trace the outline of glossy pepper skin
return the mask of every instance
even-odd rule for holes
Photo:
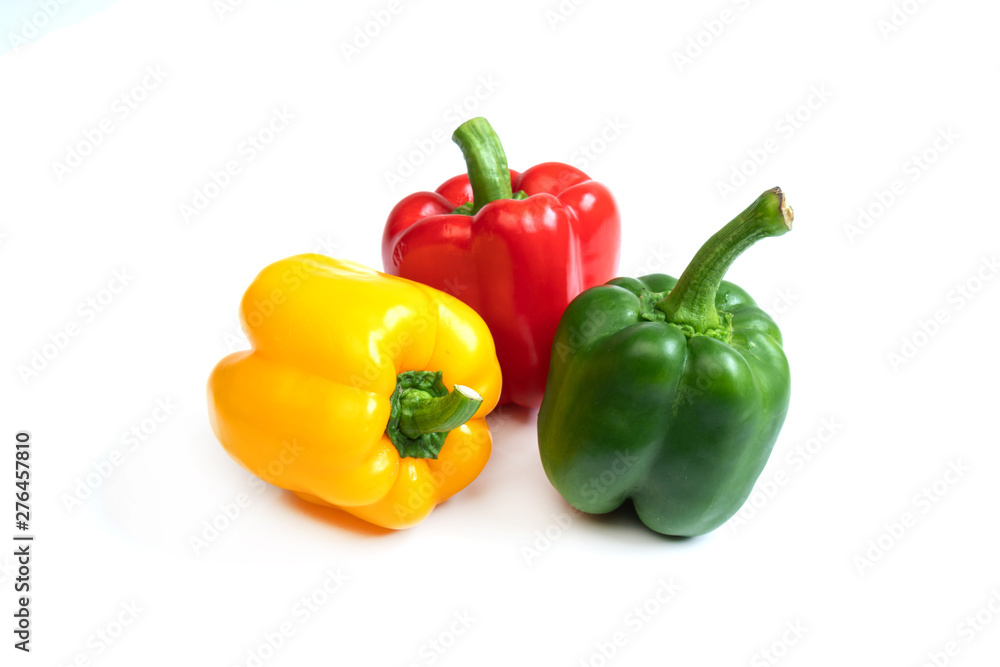
[[[620,241],[620,221],[617,207],[609,190],[572,166],[555,162],[536,165],[521,173],[509,170],[502,147],[486,120],[478,117],[460,126],[453,137],[462,149],[470,172],[445,181],[435,192],[419,192],[402,199],[388,216],[382,243],[384,270],[449,292],[474,308],[487,323],[493,335],[504,376],[502,403],[512,402],[525,407],[539,407],[544,391],[552,342],[562,311],[579,292],[613,278],[617,270]]]
[[[209,416],[214,432],[226,451],[250,472],[313,503],[337,507],[371,523],[392,529],[406,528],[423,520],[436,505],[464,488],[480,473],[490,456],[492,439],[484,418],[496,404],[502,381],[492,339],[482,319],[457,299],[426,286],[379,273],[357,264],[311,254],[286,258],[263,269],[246,291],[240,307],[241,322],[253,348],[227,356],[212,371],[208,385]]]
[[[764,194],[703,246],[679,280],[659,273],[638,279],[618,278],[581,294],[565,311],[556,336],[547,390],[538,417],[538,438],[542,463],[549,480],[572,506],[589,513],[609,513],[631,497],[641,522],[656,532],[677,536],[695,536],[714,530],[734,515],[749,495],[768,458],[784,420],[790,399],[790,377],[779,328],[743,289],[721,279],[734,259],[756,240],[785,233],[791,228],[792,212],[778,188]]]

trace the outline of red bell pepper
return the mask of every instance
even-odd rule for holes
[[[509,170],[500,141],[485,118],[475,118],[461,125],[452,136],[463,152],[469,172],[449,179],[433,192],[419,192],[402,199],[389,214],[381,244],[385,272],[420,282],[452,294],[479,312],[493,333],[503,376],[501,403],[511,402],[526,407],[539,407],[543,397],[553,339],[560,318],[568,303],[584,289],[604,283],[616,275],[620,242],[620,216],[610,191],[573,166],[555,162],[539,164],[521,173]]]

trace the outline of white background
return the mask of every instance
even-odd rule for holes
[[[33,653],[12,649],[12,548],[2,547],[4,664],[254,664],[253,652],[267,665],[649,665],[924,665],[993,665],[1000,654],[1000,545],[997,533],[997,278],[996,161],[998,138],[996,3],[909,3],[892,26],[892,2],[609,2],[490,3],[408,1],[350,58],[344,49],[389,3],[251,2],[222,13],[210,2],[119,3],[1,56],[0,287],[5,308],[3,335],[4,542],[13,531],[11,460],[16,429],[33,435]],[[793,374],[791,412],[744,520],[687,542],[659,537],[625,512],[608,517],[576,517],[544,478],[537,453],[534,411],[507,409],[494,422],[495,454],[480,479],[413,529],[393,534],[302,503],[253,481],[219,448],[208,425],[203,387],[214,363],[241,344],[236,317],[239,296],[261,267],[286,255],[315,250],[379,267],[381,226],[395,201],[464,170],[459,151],[447,139],[460,118],[488,116],[516,170],[547,159],[572,162],[612,188],[622,209],[622,275],[680,271],[701,242],[767,188],[780,184],[797,214],[793,233],[755,246],[728,275],[756,297],[782,326]],[[231,159],[241,172],[189,221],[181,212]],[[277,108],[295,116],[251,161],[244,142],[267,126]],[[205,522],[222,524],[240,495],[250,503],[213,540]],[[275,652],[261,646],[287,622],[293,632]],[[159,400],[177,406],[161,424],[151,421]],[[335,593],[321,592],[329,571],[346,579]],[[49,355],[36,376],[23,372],[43,349]],[[311,596],[326,602],[305,615],[297,604]],[[75,151],[88,153],[68,172],[58,167]],[[122,452],[106,479],[92,474]],[[665,603],[660,581],[680,589]],[[123,434],[147,429],[138,445]]]

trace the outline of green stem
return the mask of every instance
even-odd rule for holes
[[[436,459],[447,436],[448,432],[466,423],[478,411],[483,399],[477,392],[466,386],[456,385],[450,393],[442,380],[442,371],[405,371],[398,374],[396,387],[390,398],[390,413],[385,432],[402,457]]]
[[[656,304],[656,308],[664,313],[667,321],[679,326],[689,335],[702,334],[726,339],[728,332],[716,305],[716,296],[720,283],[735,259],[752,245],[763,238],[782,235],[792,229],[793,212],[780,188],[774,188],[765,192],[752,204],[707,241],[696,254],[666,298]]]
[[[416,439],[423,435],[433,433],[445,433],[464,424],[475,414],[482,402],[482,397],[471,388],[455,384],[454,390],[442,397],[433,397],[428,393],[418,390],[411,390],[403,395],[401,399],[403,407],[399,425],[400,431],[408,437]]]
[[[473,191],[473,204],[471,214],[474,214],[491,201],[512,198],[512,189],[509,170],[505,153],[498,137],[493,129],[485,118],[477,117],[465,122],[457,128],[453,134],[452,139],[461,149],[467,166],[467,170]]]

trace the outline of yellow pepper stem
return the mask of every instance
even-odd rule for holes
[[[433,459],[437,458],[448,432],[466,423],[475,413],[482,403],[482,398],[475,390],[458,384],[450,393],[442,382],[442,372],[408,371],[397,375],[397,386],[390,399],[390,417],[386,429],[386,433],[399,452],[401,457],[428,458]]]
[[[455,385],[454,390],[443,397],[433,397],[426,392],[411,389],[404,393],[401,400],[403,407],[399,428],[406,435],[411,438],[418,438],[423,434],[447,432],[464,424],[475,414],[482,402],[482,397],[471,388],[461,385]]]

